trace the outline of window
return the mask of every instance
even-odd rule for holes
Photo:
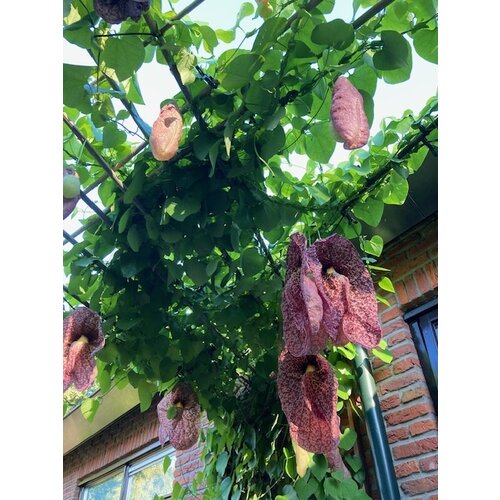
[[[80,500],[151,500],[155,498],[170,498],[173,486],[173,480],[175,456],[175,450],[171,448],[159,450],[144,454],[137,458],[132,458],[102,475],[83,484],[80,493]],[[163,472],[163,464],[166,456],[169,456],[172,463],[166,473]]]
[[[404,317],[405,321],[409,324],[422,368],[437,415],[438,412],[438,311],[437,298],[428,303],[413,310],[408,312]]]

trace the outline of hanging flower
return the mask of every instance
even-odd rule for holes
[[[97,372],[94,355],[104,346],[105,342],[104,336],[102,331],[100,315],[86,307],[79,307],[63,320],[63,389],[66,390],[72,383],[80,391],[87,389],[91,386],[95,379]]]
[[[110,24],[118,24],[130,18],[137,22],[140,18],[143,12],[149,9],[150,1],[146,0],[94,0],[94,9],[97,15]]]
[[[174,157],[178,150],[179,143],[182,136],[182,115],[176,103],[170,103],[163,106],[158,117],[153,124],[150,139],[150,145],[154,158],[160,161],[166,161]]]
[[[339,418],[336,412],[338,383],[329,362],[320,355],[311,355],[296,357],[284,350],[279,357],[277,382],[279,399],[288,422],[290,435],[293,441],[306,451],[324,454],[332,468],[339,469],[345,469],[338,448],[340,434],[339,423]]]
[[[333,127],[344,143],[344,149],[356,149],[362,147],[367,143],[369,136],[369,124],[364,109],[363,98],[359,91],[354,87],[346,77],[340,75],[337,79],[334,85],[332,101],[330,113]]]
[[[324,348],[328,339],[328,335],[325,329],[320,328],[324,312],[324,300],[320,297],[317,285],[321,280],[321,266],[315,257],[313,248],[308,249],[304,234],[296,233],[291,238],[287,256],[287,270],[281,305],[285,343],[290,353],[295,356],[302,356],[308,354],[316,354]]]
[[[317,241],[308,249],[304,235],[297,233],[292,235],[287,257],[287,270],[281,305],[283,320],[284,340],[288,351],[294,356],[301,356],[318,353],[325,347],[329,336],[336,345],[344,345],[351,341],[368,348],[374,347],[380,342],[381,332],[373,283],[369,274],[352,243],[339,235],[333,235],[326,239]]]
[[[336,345],[344,345],[349,342],[354,342],[366,348],[372,348],[378,345],[382,335],[374,286],[370,275],[352,242],[340,235],[335,234],[325,239],[317,240],[314,245],[318,259],[324,269],[322,284],[328,300],[331,306],[340,312],[341,319],[339,332],[327,331]]]
[[[183,382],[179,382],[171,392],[163,397],[157,406],[157,411],[159,422],[159,439],[162,446],[169,440],[171,445],[178,450],[183,450],[192,447],[198,440],[200,429],[200,417],[201,411],[197,396],[190,384]]]

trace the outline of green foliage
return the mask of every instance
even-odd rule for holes
[[[423,129],[431,146],[437,147],[437,99],[432,97],[420,113],[385,119],[378,130],[372,126],[370,143],[337,164],[330,163],[336,146],[329,120],[332,83],[344,73],[363,94],[367,116],[372,123],[378,79],[395,84],[411,77],[412,46],[421,57],[436,62],[437,22],[432,2],[397,2],[359,27],[331,17],[334,2],[325,0],[308,13],[304,1],[271,2],[275,13],[245,35],[252,49],[239,47],[242,27],[256,11],[254,2],[243,2],[233,28],[226,31],[183,19],[174,21],[161,37],[154,28],[165,26],[174,13],[154,6],[138,22],[128,21],[110,28],[92,12],[92,1],[64,2],[64,38],[91,55],[94,62],[89,66],[63,65],[65,113],[84,138],[85,147],[66,124],[63,130],[63,162],[76,167],[84,191],[104,175],[96,154],[112,167],[124,162],[117,173],[125,190],[108,178],[96,190],[107,211],[108,224],[94,215],[86,216],[80,242],[65,252],[63,264],[69,293],[64,296],[73,307],[82,299],[102,315],[107,347],[98,353],[98,381],[103,392],[130,383],[138,392],[142,412],[149,408],[154,395],[169,390],[178,379],[188,380],[196,389],[211,426],[204,433],[204,471],[189,488],[206,483],[206,498],[238,499],[243,498],[368,498],[360,489],[363,473],[360,458],[353,453],[354,431],[343,429],[341,450],[354,479],[346,480],[328,467],[323,456],[316,456],[304,477],[298,477],[295,456],[276,391],[275,373],[282,338],[280,304],[290,234],[302,230],[311,241],[336,231],[351,239],[369,256],[370,270],[383,295],[394,290],[391,282],[374,263],[385,245],[382,236],[365,237],[364,223],[377,228],[387,204],[405,204],[412,175],[420,168],[430,148],[421,141]],[[154,61],[171,66],[188,90],[163,97],[182,107],[184,128],[179,153],[169,162],[156,162],[147,143],[150,126],[142,121],[135,105],[143,103],[137,72]],[[326,354],[339,381],[339,415],[348,410],[357,392],[353,365],[354,345],[328,347]],[[99,398],[85,399],[81,410],[90,421],[98,410]],[[196,63],[220,85],[211,89],[193,68]],[[138,138],[127,131],[139,127],[147,142],[136,152]],[[390,355],[383,343],[371,352],[387,362]],[[176,483],[172,498],[182,498],[188,493]],[[374,4],[370,1],[354,1],[354,10]],[[302,154],[303,169],[290,168]]]

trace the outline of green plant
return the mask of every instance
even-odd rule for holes
[[[91,0],[66,0],[64,37],[92,56],[91,66],[64,64],[64,162],[75,163],[83,190],[98,184],[98,196],[107,210],[105,216],[91,215],[85,219],[82,240],[64,253],[64,269],[68,280],[64,299],[74,307],[82,301],[101,314],[107,345],[97,354],[98,380],[103,394],[114,384],[130,384],[137,389],[143,412],[149,408],[154,395],[170,390],[180,380],[190,381],[212,426],[203,433],[205,472],[198,479],[215,498],[292,498],[356,496],[364,478],[358,458],[347,460],[354,479],[344,480],[327,469],[320,455],[302,477],[298,477],[285,419],[277,397],[275,375],[283,335],[280,308],[286,250],[292,233],[302,231],[310,242],[336,232],[359,243],[380,294],[393,286],[375,262],[383,247],[382,237],[365,238],[362,223],[377,227],[387,204],[404,204],[409,190],[408,178],[420,168],[430,148],[437,144],[437,99],[433,96],[419,113],[405,112],[402,117],[386,119],[379,128],[372,121],[378,79],[394,84],[411,78],[411,41],[420,55],[432,61],[436,54],[418,32],[438,32],[434,2],[397,2],[351,23],[331,18],[334,1],[273,1],[274,14],[242,37],[253,42],[250,48],[238,48],[241,20],[254,14],[254,5],[243,1],[233,30],[214,29],[201,22],[177,19],[156,0],[137,22],[129,19],[111,28],[94,13]],[[176,155],[166,162],[156,161],[148,145],[151,128],[140,116],[138,105],[143,103],[137,72],[155,60],[176,78],[180,92],[164,96],[165,102],[175,101],[183,113],[183,136]],[[367,148],[353,151],[343,163],[329,163],[337,144],[332,137],[329,113],[332,83],[346,73],[362,95],[371,135]],[[345,412],[355,388],[352,344],[330,348],[325,352],[339,382],[338,414]],[[298,153],[305,159],[302,169],[290,168]],[[388,359],[382,345],[372,353]],[[129,132],[131,121],[144,141]],[[374,2],[354,2],[355,11]],[[178,485],[173,496],[180,497],[185,493]],[[95,413],[99,404],[84,407]],[[346,440],[343,454],[351,455]]]

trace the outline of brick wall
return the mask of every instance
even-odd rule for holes
[[[159,398],[153,400],[151,407],[148,411],[141,413],[139,407],[133,409],[102,431],[65,456],[63,460],[63,500],[78,500],[80,489],[77,484],[81,479],[100,471],[154,443],[158,442],[158,422],[156,408]],[[174,479],[183,486],[188,485],[202,466],[200,459],[201,446],[195,446],[189,449],[176,452]],[[202,419],[202,428],[208,424],[205,415]]]
[[[158,440],[158,423],[156,415],[156,405],[154,404],[147,412],[141,413],[139,407],[133,409],[111,425],[85,442],[76,449],[66,455],[63,460],[64,488],[64,500],[78,500],[79,492],[78,483],[82,478],[99,471],[127,456],[153,443]]]
[[[391,306],[380,305],[379,312],[383,329],[383,336],[387,341],[394,358],[389,366],[376,358],[372,359],[378,393],[402,498],[429,500],[437,499],[437,472],[438,464],[437,453],[438,445],[437,418],[408,325],[402,318],[405,312],[437,296],[437,215],[428,219],[387,247],[379,264],[391,270],[390,275],[397,293],[386,296]]]

